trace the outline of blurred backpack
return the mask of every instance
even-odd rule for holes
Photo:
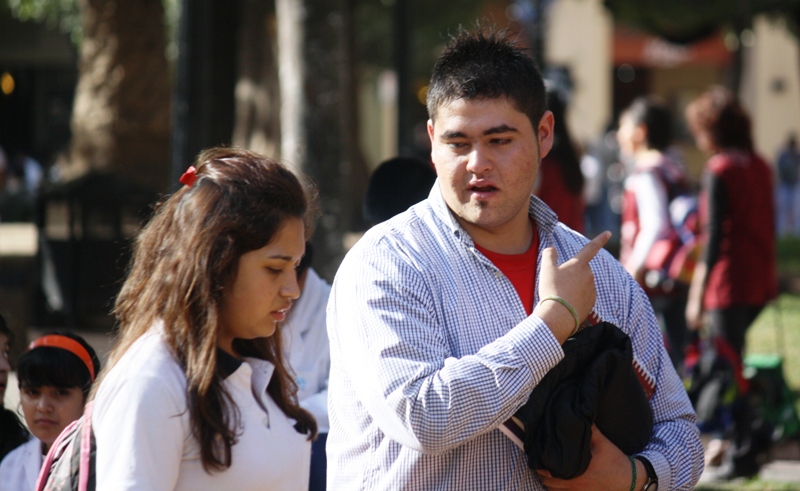
[[[699,237],[700,233],[700,225],[697,195],[691,189],[685,177],[672,176],[665,168],[655,167],[652,172],[664,183],[667,190],[670,222],[671,227],[667,234],[655,242],[646,259],[644,265],[647,271],[644,280],[648,289],[669,293],[678,285],[689,285],[701,252]]]
[[[36,486],[36,491],[94,491],[96,486],[95,473],[96,444],[92,429],[91,420],[93,401],[86,404],[83,416],[66,427],[51,446],[44,460]]]
[[[693,340],[687,349],[685,359],[686,387],[689,398],[697,414],[697,424],[700,431],[704,433],[718,432],[723,433],[730,431],[734,423],[734,402],[749,391],[749,381],[743,377],[742,363],[738,355],[723,338],[708,339],[693,331]]]
[[[685,360],[687,392],[697,415],[697,427],[703,433],[716,433],[732,441],[731,450],[723,457],[729,461],[731,477],[749,477],[757,474],[766,459],[773,440],[774,426],[759,409],[758,399],[760,392],[753,380],[746,377],[743,363],[738,354],[727,341],[720,337],[709,339],[701,338],[695,333],[695,339],[688,349]]]
[[[783,357],[776,354],[750,354],[745,357],[744,364],[744,375],[749,380],[752,394],[751,398],[757,413],[774,427],[773,441],[779,441],[800,436],[800,421],[795,406],[795,397],[791,389],[786,382],[783,373]]]

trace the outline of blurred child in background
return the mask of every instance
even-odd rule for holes
[[[9,453],[0,464],[0,482],[4,491],[33,491],[44,456],[63,429],[73,421],[80,418],[91,386],[100,368],[100,363],[94,349],[80,336],[67,332],[55,332],[41,337],[33,341],[18,361],[17,374],[23,415],[33,437],[25,443]]]

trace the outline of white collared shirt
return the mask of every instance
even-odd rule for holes
[[[0,463],[0,490],[5,491],[34,491],[37,479],[43,462],[42,449],[42,442],[38,439],[32,436],[27,442],[16,448],[7,454]]]
[[[239,411],[240,417],[236,443],[232,448],[232,466],[226,470],[209,474],[202,467],[198,443],[191,433],[187,408],[185,375],[168,350],[158,328],[154,328],[135,342],[101,383],[93,410],[93,427],[97,444],[97,490],[216,490],[223,489],[300,491],[308,488],[311,442],[293,428],[295,422],[285,415],[265,391],[275,367],[267,361],[247,358],[224,382]]]
[[[292,307],[289,316],[283,324],[283,338],[286,345],[287,359],[292,368],[298,388],[298,399],[301,406],[312,414],[317,422],[319,433],[327,433],[329,424],[327,407],[328,381],[330,365],[330,354],[326,323],[326,307],[331,287],[324,279],[320,278],[313,268],[309,268],[301,295]]]

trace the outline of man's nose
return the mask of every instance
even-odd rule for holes
[[[484,174],[490,171],[493,166],[492,160],[487,150],[480,145],[476,145],[469,154],[468,157],[467,169],[470,173],[478,175]]]

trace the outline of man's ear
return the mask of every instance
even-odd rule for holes
[[[434,136],[434,132],[433,123],[432,119],[428,119],[427,124],[427,131],[431,142],[433,145]]]
[[[548,110],[542,115],[537,127],[537,135],[539,147],[539,157],[542,158],[546,156],[552,148],[554,139],[554,114]]]

